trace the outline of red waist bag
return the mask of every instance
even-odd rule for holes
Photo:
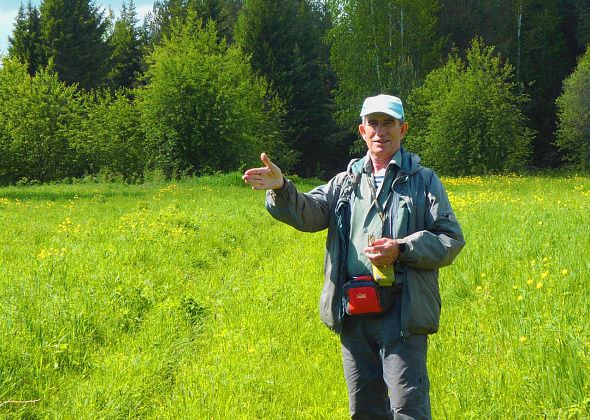
[[[371,276],[358,276],[344,284],[343,288],[345,303],[345,312],[350,315],[377,314],[387,311],[382,303],[378,283],[375,282]]]

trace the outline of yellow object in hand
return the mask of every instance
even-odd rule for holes
[[[374,280],[381,286],[392,286],[395,282],[395,276],[393,264],[382,266],[376,266],[372,263],[372,271]],[[373,246],[375,239],[374,235],[370,234],[368,237],[368,245]]]

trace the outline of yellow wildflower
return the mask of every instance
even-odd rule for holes
[[[519,295],[517,299],[519,301],[521,301],[525,298],[521,295]]]
[[[533,280],[529,278],[527,281],[528,286],[529,285],[532,285],[533,284]]]
[[[521,336],[519,339],[520,343],[522,343],[526,342],[527,338],[525,336]]]
[[[542,282],[538,282],[536,285],[536,288],[539,289],[543,287],[543,283]]]
[[[561,272],[562,275],[565,276],[568,274],[568,270],[567,269],[563,269]]]
[[[549,271],[544,271],[546,272],[541,273],[541,278],[544,279],[548,277],[549,273]]]

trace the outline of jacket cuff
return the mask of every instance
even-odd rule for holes
[[[397,261],[402,263],[405,261],[407,254],[408,250],[408,246],[406,242],[402,239],[399,239],[395,241],[397,241],[399,249],[399,253]]]
[[[276,205],[279,205],[288,202],[289,192],[288,181],[283,175],[283,187],[276,189],[267,190],[267,200]]]

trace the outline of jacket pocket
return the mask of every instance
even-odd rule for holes
[[[420,270],[412,268],[408,268],[406,278],[406,282],[403,287],[402,308],[402,331],[406,334],[430,334],[438,331],[441,309],[441,299],[438,284],[438,272],[435,270]]]

